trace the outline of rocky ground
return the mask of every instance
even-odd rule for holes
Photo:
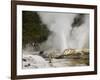
[[[24,53],[22,62],[23,64],[23,69],[27,69],[40,68],[55,67],[61,67],[76,66],[88,66],[89,64],[89,51],[87,50],[82,50],[84,51],[80,50],[82,51],[78,50],[79,51],[72,50],[68,51],[68,49],[66,53],[66,51],[61,55],[54,55],[53,53],[48,55],[49,56],[45,56],[45,57],[38,54],[25,54]]]

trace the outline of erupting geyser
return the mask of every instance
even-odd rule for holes
[[[51,48],[55,48],[58,49],[62,52],[66,49],[70,48],[70,45],[79,46],[77,45],[79,44],[76,45],[72,44],[74,42],[71,42],[71,44],[70,43],[71,39],[70,41],[71,37],[72,25],[74,19],[77,15],[78,14],[64,13],[52,13],[42,12],[38,12],[39,16],[40,16],[41,20],[43,23],[44,24],[46,24],[48,28],[52,33],[52,35],[50,35],[46,43],[48,45],[53,47]],[[73,41],[73,39],[71,40]]]
[[[67,66],[88,65],[89,61],[89,27],[89,16],[88,14],[74,13],[64,13],[44,12],[36,12],[36,13],[38,17],[39,15],[38,20],[41,20],[41,22],[36,24],[40,24],[38,30],[39,31],[41,32],[40,29],[41,25],[44,24],[47,26],[46,31],[50,32],[50,35],[47,35],[45,40],[42,42],[36,44],[36,42],[33,42],[32,45],[27,45],[25,50],[23,50],[23,68],[37,68],[50,67],[54,67]],[[65,56],[64,54],[72,54],[68,56],[69,55]],[[34,25],[33,27],[37,27],[38,26]],[[43,32],[45,34],[46,34],[45,30]],[[66,50],[64,49],[70,49],[68,50],[64,51]],[[83,56],[83,51],[85,53]],[[45,29],[45,28],[42,28],[42,30]],[[43,37],[40,34],[41,38]],[[28,48],[29,50],[29,51],[27,50]],[[34,29],[33,32],[35,31]],[[83,60],[86,59],[85,61]],[[34,47],[34,51],[33,49]],[[77,54],[78,52],[78,56]],[[80,55],[81,53],[82,55]]]

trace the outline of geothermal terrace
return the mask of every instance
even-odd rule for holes
[[[88,66],[89,64],[89,50],[88,49],[80,50],[75,50],[71,49],[73,50],[66,50],[62,53],[64,54],[57,54],[58,52],[57,51],[53,51],[53,52],[46,56],[44,56],[37,53],[39,52],[33,52],[37,54],[24,54],[23,56],[23,60],[22,61],[23,65],[22,68],[25,69],[30,69],[39,68],[43,68],[54,67],[52,68],[61,67],[76,66]]]

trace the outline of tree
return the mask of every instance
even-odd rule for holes
[[[42,24],[40,20],[40,18],[36,12],[28,11],[23,11],[22,14],[22,25],[23,23],[22,28],[22,37],[23,35],[22,40],[23,44],[22,42],[23,46],[23,48],[24,48],[26,44],[32,44],[33,42],[37,43],[41,43],[46,40],[47,40],[48,36],[49,36],[50,32],[46,26],[47,25]]]

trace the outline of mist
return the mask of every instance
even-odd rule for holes
[[[46,48],[57,49],[61,51],[62,52],[66,49],[71,49],[69,48],[75,49],[86,48],[90,47],[88,46],[89,44],[88,39],[89,35],[88,37],[89,33],[89,15],[85,14],[84,18],[83,16],[84,20],[84,23],[78,27],[77,24],[74,29],[72,26],[72,25],[74,18],[78,15],[80,14],[70,13],[54,13],[42,12],[38,12],[39,15],[41,20],[43,23],[43,24],[47,25],[48,29],[53,33],[48,37],[48,40],[41,45],[42,50],[44,48]]]
[[[35,23],[37,24],[41,24],[38,26],[45,25],[49,33],[50,30],[50,35],[46,36],[47,37],[45,41],[41,42],[42,43],[37,42],[37,47],[36,44],[33,39],[32,41],[33,41],[31,45],[29,43],[27,44],[25,49],[23,49],[23,67],[24,69],[39,68],[56,67],[73,66],[84,66],[89,65],[89,25],[89,16],[88,14],[70,13],[61,13],[41,12],[36,12],[36,14],[39,14],[34,16],[39,18],[37,19],[40,20],[41,23]],[[65,51],[70,50],[72,49],[77,51],[75,53],[74,51],[71,55],[67,56],[72,52],[68,53],[68,51],[66,56],[65,57],[64,52]],[[85,49],[87,49],[87,52],[81,51]],[[30,27],[37,27],[35,26],[34,25]],[[38,30],[39,33],[40,29],[40,27]],[[45,33],[45,31],[41,31],[44,33]],[[33,32],[35,31],[34,29]],[[34,47],[36,48],[33,48]]]

